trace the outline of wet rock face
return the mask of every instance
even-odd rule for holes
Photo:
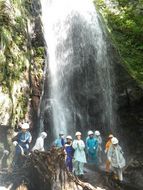
[[[143,164],[142,157],[143,155],[138,155],[138,159],[137,157],[129,166],[125,172],[125,176],[127,180],[129,180],[132,184],[133,185],[139,189],[142,189],[143,187],[142,180],[143,182]]]
[[[89,128],[94,130],[99,129],[105,133],[109,130],[110,126],[110,120],[107,116],[111,117],[112,113],[112,108],[110,109],[111,113],[108,114],[108,100],[111,107],[112,107],[111,102],[115,93],[109,92],[111,87],[111,92],[114,87],[114,77],[110,79],[112,72],[112,68],[110,74],[110,69],[113,65],[107,65],[105,56],[106,52],[103,54],[104,58],[99,61],[99,60],[102,56],[97,55],[98,50],[97,46],[91,38],[97,38],[96,30],[92,31],[91,27],[86,22],[81,16],[77,14],[70,19],[71,24],[67,40],[58,44],[55,53],[58,56],[60,64],[59,68],[62,67],[62,72],[60,69],[58,75],[59,85],[63,94],[59,93],[59,99],[61,98],[65,105],[64,112],[68,119],[68,132],[73,133],[73,131],[78,130],[84,131],[86,136],[86,131],[84,130]],[[47,106],[41,108],[44,121],[47,120],[46,113],[52,115],[52,103],[47,104],[46,98],[49,98],[47,94],[46,89],[51,88],[49,83],[47,87],[47,83],[45,79],[43,102],[42,104]],[[103,33],[103,38],[101,41],[106,39],[104,32]],[[67,59],[61,58],[63,56],[67,54]],[[113,108],[116,103],[113,99]],[[48,70],[46,75],[49,75]],[[95,36],[91,32],[95,33]],[[106,90],[108,91],[106,96]],[[62,52],[59,50],[62,49]],[[112,58],[111,61],[112,64]]]
[[[64,43],[66,44],[58,44],[56,51],[58,57],[62,56],[59,54],[60,46],[64,49],[61,54],[65,54],[64,50],[69,48],[71,41],[72,41],[73,50],[73,54],[68,57],[70,64],[67,64],[59,75],[59,81],[62,78],[61,86],[63,86],[64,101],[67,106],[67,112],[71,112],[70,116],[72,121],[68,123],[69,127],[74,125],[74,130],[77,129],[85,132],[85,135],[88,129],[99,129],[103,135],[107,135],[110,131],[108,120],[109,113],[103,118],[104,113],[109,111],[105,108],[103,100],[103,96],[108,88],[106,82],[108,79],[106,74],[105,74],[107,67],[102,67],[97,65],[97,50],[90,40],[90,31],[86,28],[85,24],[80,16],[76,16],[71,22],[72,26],[69,34],[69,38]],[[113,93],[109,94],[107,102],[112,98],[112,103],[114,115],[116,132],[120,137],[120,127],[123,126],[124,128],[125,118],[121,115],[125,113],[127,109],[134,105],[136,101],[140,101],[141,97],[143,97],[143,91],[139,88],[137,84],[121,64],[121,61],[117,52],[113,45],[111,43],[110,39],[106,38],[105,33],[103,38],[107,43],[107,53],[110,58],[109,64],[110,80],[111,79],[109,88],[113,88]],[[47,99],[49,99],[49,95],[51,86],[48,84],[49,78],[45,80],[43,101],[42,105],[47,105],[46,108],[41,107],[42,111],[42,117],[44,121],[45,128],[53,129],[52,117],[53,119],[52,108],[51,102],[47,103]],[[104,90],[100,84],[102,78],[105,82],[105,87]],[[82,34],[83,27],[84,25],[84,31]],[[49,75],[48,70],[46,75]],[[100,68],[100,74],[98,73]],[[83,35],[81,38],[81,34]],[[71,133],[74,131],[70,131]]]

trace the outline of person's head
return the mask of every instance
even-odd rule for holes
[[[29,124],[27,123],[25,123],[21,125],[21,129],[24,134],[29,128]]]
[[[88,131],[88,136],[91,138],[93,138],[94,134],[93,131]]]
[[[69,135],[66,137],[67,143],[71,143],[72,141],[72,137]]]
[[[111,134],[108,136],[108,140],[110,140],[111,141],[114,136]]]
[[[60,138],[64,138],[64,132],[62,131],[60,131],[59,136]]]
[[[45,132],[43,132],[39,135],[44,139],[47,137],[47,133]]]
[[[95,132],[95,136],[98,136],[96,137],[100,136],[100,132],[96,130]]]
[[[111,141],[113,145],[113,146],[117,146],[119,141],[118,140],[116,137],[113,137],[111,140]]]
[[[75,135],[78,141],[79,140],[81,139],[81,132],[78,131],[78,133],[77,131]]]

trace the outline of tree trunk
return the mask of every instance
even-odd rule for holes
[[[13,183],[12,187],[9,189],[14,190],[45,190],[93,190],[97,190],[101,188],[94,187],[90,184],[82,181],[78,179],[78,178],[68,171],[65,165],[65,154],[63,149],[59,149],[53,148],[52,149],[46,152],[44,152],[34,151],[27,159],[23,167],[14,173],[14,171],[8,178],[10,183]]]

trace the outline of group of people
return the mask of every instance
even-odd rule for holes
[[[87,162],[91,164],[95,164],[97,167],[101,164],[104,164],[103,157],[103,153],[102,138],[99,131],[95,131],[95,133],[94,134],[92,130],[88,131],[88,135],[85,142],[82,140],[82,136],[81,132],[76,132],[75,135],[76,138],[73,140],[71,136],[67,136],[65,141],[64,137],[64,133],[62,132],[59,133],[59,137],[55,140],[54,145],[59,148],[63,147],[65,149],[66,155],[66,164],[69,171],[74,172],[75,175],[79,176],[83,176],[84,172],[83,170],[84,168],[84,164]],[[120,145],[119,144],[118,139],[111,134],[110,134],[107,141],[105,146],[106,164],[105,163],[106,172],[110,172],[112,170],[114,173],[116,178],[118,178],[121,182],[123,179],[123,169],[125,166],[125,159],[123,155],[124,154]]]
[[[104,164],[103,157],[103,152],[102,139],[99,131],[95,131],[95,134],[94,132],[90,130],[86,139],[85,142],[82,140],[82,136],[81,132],[77,131],[75,134],[75,139],[73,140],[72,136],[68,135],[65,139],[64,136],[64,132],[61,131],[58,138],[54,141],[53,146],[56,148],[63,148],[64,151],[66,156],[65,161],[67,168],[70,172],[73,172],[76,176],[83,177],[84,173],[84,164],[88,162],[90,164],[94,164],[97,166],[101,165],[99,164]],[[106,172],[110,172],[112,170],[117,178],[121,181],[123,180],[123,169],[125,165],[125,160],[124,158],[122,149],[119,144],[118,139],[111,134],[110,134],[108,138],[108,140],[105,146],[106,164]],[[13,142],[14,146],[16,147],[14,159],[15,166],[19,167],[17,166],[22,163],[20,163],[20,156],[25,154],[26,155],[30,153],[29,145],[32,141],[32,137],[29,131],[28,132],[29,127],[29,123],[25,123],[21,125],[21,131],[17,134],[16,138]],[[33,152],[35,150],[44,151],[44,140],[47,136],[47,132],[42,132],[39,137],[38,137],[34,146],[32,149]]]

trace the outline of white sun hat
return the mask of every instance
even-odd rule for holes
[[[95,135],[98,136],[100,135],[100,132],[99,131],[95,131]]]
[[[47,133],[45,132],[41,132],[40,136],[44,138],[48,137],[47,136]]]
[[[65,138],[68,139],[72,140],[72,137],[69,135]]]
[[[22,124],[21,128],[24,129],[29,129],[29,124],[27,123],[23,123],[25,124]]]
[[[81,131],[80,133],[79,131],[75,133],[75,136],[81,136]]]
[[[111,133],[108,137],[109,138],[113,138],[114,137]]]
[[[92,132],[94,131],[89,130],[91,131],[88,131],[88,136],[91,135],[95,134]]]
[[[111,141],[113,145],[118,144],[119,141],[118,140],[116,137],[113,137],[111,140]]]

